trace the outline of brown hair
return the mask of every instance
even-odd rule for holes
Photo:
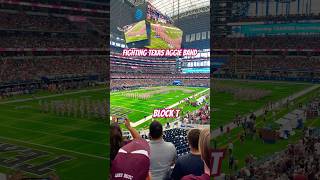
[[[192,148],[195,148],[193,149],[198,150],[199,144],[198,146],[199,142],[199,136],[201,131],[198,129],[191,129],[188,133],[187,137],[188,141],[188,142]]]
[[[123,143],[122,131],[117,123],[114,123],[110,125],[110,161],[112,162],[117,154],[119,149],[122,147]]]
[[[207,166],[210,167],[211,156],[210,151],[210,133],[209,129],[204,129],[200,132],[199,141],[199,152],[201,153],[201,157]]]

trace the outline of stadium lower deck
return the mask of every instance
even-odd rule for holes
[[[21,170],[27,173],[28,177],[46,177],[50,174],[54,173],[67,180],[82,179],[107,179],[108,170],[107,165],[109,148],[107,140],[108,134],[107,119],[103,119],[87,115],[81,117],[81,108],[68,113],[69,110],[65,110],[65,114],[54,112],[58,110],[54,108],[49,108],[47,113],[43,111],[41,103],[60,102],[72,102],[76,108],[80,102],[91,103],[105,99],[105,86],[99,87],[90,88],[79,90],[70,90],[63,93],[57,93],[41,92],[29,95],[14,96],[8,99],[2,99],[0,102],[0,129],[1,133],[0,140],[0,172],[6,173],[10,173],[15,170]],[[19,155],[26,155],[28,159],[19,158]]]

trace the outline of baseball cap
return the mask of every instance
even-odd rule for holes
[[[149,145],[147,141],[143,139],[136,139],[138,140],[134,140],[128,144],[119,149],[118,153],[112,163],[111,175],[112,175],[111,179],[118,180],[122,179],[133,180],[145,180],[147,177],[149,172],[150,162],[150,149]]]

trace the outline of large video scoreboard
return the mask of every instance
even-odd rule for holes
[[[136,11],[136,16],[140,18],[136,18],[131,24],[126,25],[123,27],[124,31],[125,42],[129,48],[139,48],[162,49],[180,49],[181,47],[183,31],[173,25],[173,22],[171,18],[165,15],[160,12],[153,6],[149,3],[147,1],[145,6],[135,7]],[[141,7],[145,7],[147,10],[141,10]],[[140,17],[145,17],[145,19],[141,19]],[[140,16],[139,14],[146,12]]]

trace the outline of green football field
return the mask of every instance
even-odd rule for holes
[[[146,48],[155,49],[169,49],[170,47],[167,42],[163,40],[160,38],[155,38],[156,34],[155,31],[151,30],[150,43],[150,45],[148,46],[146,46]]]
[[[132,122],[136,122],[144,118],[153,114],[153,110],[156,109],[165,108],[195,94],[202,92],[198,97],[205,93],[209,93],[209,88],[193,87],[182,87],[186,90],[192,90],[189,92],[183,92],[183,90],[173,90],[177,87],[172,87],[168,86],[168,92],[156,94],[152,95],[149,99],[140,99],[136,98],[126,97],[126,94],[131,93],[142,94],[149,93],[156,90],[160,89],[162,87],[156,87],[152,89],[147,89],[143,88],[134,90],[126,91],[115,92],[111,93],[110,97],[111,111],[111,115],[114,115],[118,117],[125,117],[129,118]],[[182,112],[179,112],[182,114],[196,110],[197,107],[184,106],[186,104],[179,104],[176,108],[182,109]],[[137,126],[136,128],[147,128],[150,123],[151,122],[147,121]],[[157,119],[164,123],[168,121],[172,121],[172,119]]]
[[[211,110],[212,115],[211,128],[215,129],[230,122],[234,119],[236,114],[242,115],[250,113],[251,111],[255,111],[259,109],[264,107],[269,101],[275,102],[280,100],[302,90],[307,88],[311,86],[311,84],[292,83],[280,82],[260,82],[240,81],[220,80],[216,80],[213,85],[224,85],[231,86],[237,88],[251,88],[255,89],[268,90],[272,92],[264,97],[255,101],[252,101],[237,99],[230,93],[215,92],[213,89],[211,97],[213,101],[213,110]]]
[[[231,94],[225,93],[217,93],[212,97],[217,97],[213,99],[214,107],[218,109],[213,116],[216,118],[219,117],[223,120],[219,124],[225,124],[230,122],[230,117],[233,118],[236,112],[240,111],[244,114],[248,113],[252,110],[257,110],[266,104],[264,103],[271,100],[274,101],[287,97],[297,92],[298,92],[315,85],[311,84],[281,83],[263,82],[224,81],[221,81],[217,83],[231,84],[235,86],[259,88],[271,90],[272,92],[269,96],[257,101],[236,101],[233,99]],[[273,144],[267,144],[257,137],[246,137],[242,144],[239,139],[239,134],[243,132],[243,128],[239,127],[234,129],[228,134],[224,134],[216,138],[212,141],[212,145],[216,144],[217,147],[222,149],[226,148],[229,142],[233,142],[234,148],[234,157],[238,162],[238,170],[245,166],[245,158],[249,155],[253,155],[259,161],[263,160],[274,154],[283,150],[291,143],[297,143],[302,135],[302,130],[295,130],[296,134],[290,137],[286,140],[279,140]],[[282,107],[276,111],[276,120],[282,117],[288,113],[296,109],[300,103],[305,104],[319,94],[319,88],[295,99],[289,107]],[[261,116],[257,118],[256,125],[258,129],[266,126],[278,127],[274,120],[272,113],[268,113],[266,120],[265,122]],[[223,161],[222,172],[228,174],[236,173],[236,170],[230,170],[228,167],[228,157],[227,155]],[[306,122],[305,126],[312,127],[320,127],[320,119],[314,119]],[[214,124],[216,119],[212,118],[211,121],[211,127],[217,128],[218,126]],[[231,102],[237,103],[239,106],[230,106]],[[222,111],[223,113],[218,113]]]
[[[183,33],[182,30],[178,29],[179,28],[168,27],[166,28],[165,26],[165,32],[170,38],[174,39],[178,39],[182,38]]]
[[[109,149],[108,145],[108,118],[104,119],[85,118],[57,115],[51,112],[47,113],[41,112],[40,108],[39,101],[51,101],[67,99],[78,100],[83,98],[87,99],[103,101],[106,97],[106,89],[102,86],[82,90],[72,91],[68,91],[63,94],[57,94],[46,92],[41,92],[31,95],[16,96],[10,99],[0,100],[0,160],[6,159],[8,161],[12,161],[22,156],[28,155],[27,153],[15,150],[15,148],[36,151],[42,151],[44,155],[35,157],[16,165],[0,163],[0,173],[11,173],[16,170],[24,164],[24,167],[36,167],[52,171],[42,175],[37,175],[31,171],[26,175],[33,177],[47,177],[48,174],[55,173],[63,180],[87,180],[89,179],[102,180],[108,179],[108,153]],[[55,162],[59,157],[67,157],[67,160],[63,161]],[[14,146],[8,152],[4,152],[5,146]]]
[[[126,43],[136,42],[137,41],[145,40],[149,37],[147,37],[147,32],[146,30],[141,33],[143,34],[139,34],[134,36],[128,35],[133,32],[133,33],[137,33],[143,29],[143,28],[146,29],[146,25],[145,21],[139,21],[141,22],[137,22],[129,31],[125,32],[125,35]]]
[[[170,47],[168,43],[164,40],[160,38],[156,38],[156,33],[151,27],[151,34],[150,45],[145,47],[152,49],[169,49]],[[165,32],[169,37],[173,39],[177,39],[182,38],[183,33],[180,29],[172,27],[168,27],[162,26],[165,28]]]

